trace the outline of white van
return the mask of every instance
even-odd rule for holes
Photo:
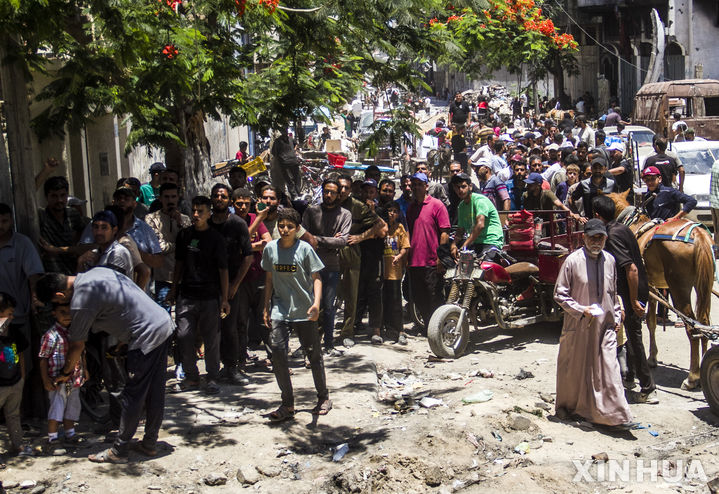
[[[694,210],[687,215],[688,218],[701,223],[711,228],[712,222],[710,204],[710,189],[711,169],[714,163],[719,157],[719,141],[692,141],[690,142],[679,142],[671,143],[671,150],[677,154],[684,168],[685,176],[684,193],[694,197],[697,201],[697,205]]]

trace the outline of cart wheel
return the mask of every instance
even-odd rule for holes
[[[444,358],[459,358],[464,352],[469,341],[469,328],[468,319],[466,316],[461,329],[456,327],[461,312],[461,308],[452,304],[439,307],[433,314],[428,325],[427,335],[430,347],[432,351],[437,357]]]
[[[705,397],[713,413],[719,416],[719,346],[712,346],[705,354],[702,360],[700,374],[701,385]]]

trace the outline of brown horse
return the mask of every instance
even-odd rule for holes
[[[650,220],[646,215],[638,214],[629,226],[634,233],[640,232],[637,239],[644,260],[650,286],[660,289],[669,288],[673,305],[681,313],[706,325],[710,325],[711,293],[714,276],[714,260],[712,252],[713,243],[710,234],[702,227],[692,229],[690,237],[692,242],[682,241],[692,222],[688,220],[667,221],[656,227],[649,225]],[[701,338],[702,350],[699,354],[699,339],[691,337],[689,326],[686,332],[690,340],[690,365],[689,374],[682,384],[682,389],[694,389],[700,385],[700,358],[707,350],[707,338]],[[652,367],[656,366],[657,347],[655,335],[656,325],[656,301],[649,299],[647,323],[650,335],[650,351],[649,362]],[[627,192],[607,194],[615,202],[616,208],[615,218],[628,206]],[[651,241],[656,234],[673,236],[679,231],[678,240],[674,241],[660,240]],[[692,287],[696,293],[696,310],[692,312],[691,301]]]

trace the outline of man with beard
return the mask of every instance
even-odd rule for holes
[[[160,180],[161,186],[167,183],[175,184],[178,188],[178,198],[176,202],[176,207],[180,212],[186,216],[190,214],[191,210],[189,202],[183,197],[179,174],[177,170],[171,168],[167,168],[161,173]],[[153,213],[163,208],[158,194],[158,198],[156,198],[150,206],[149,213]],[[148,221],[146,217],[144,221]]]
[[[556,415],[562,419],[577,415],[590,422],[617,430],[628,430],[636,427],[624,394],[620,369],[616,354],[617,343],[616,334],[622,322],[622,310],[617,291],[617,281],[614,256],[603,251],[607,236],[606,228],[601,220],[594,218],[587,222],[584,231],[584,247],[571,253],[564,262],[555,286],[554,299],[564,310],[564,320],[557,361],[556,398]]]
[[[348,176],[344,175],[338,178],[340,205],[351,213],[352,222],[348,244],[340,250],[341,288],[344,301],[344,321],[341,333],[343,345],[349,348],[354,346],[354,330],[356,319],[357,304],[361,264],[361,254],[360,243],[373,238],[384,238],[387,231],[387,224],[361,200],[351,196],[352,179]]]
[[[155,293],[155,301],[169,311],[171,307],[164,301],[171,287],[175,262],[174,255],[177,236],[181,229],[189,227],[191,223],[189,217],[180,213],[178,207],[179,199],[179,187],[171,182],[160,185],[159,199],[162,205],[161,209],[147,215],[146,220],[157,236],[163,258],[162,265],[154,269]]]
[[[39,210],[40,237],[38,243],[42,250],[42,258],[45,269],[49,272],[60,272],[66,274],[72,274],[76,272],[78,256],[90,248],[85,245],[78,245],[78,241],[85,225],[82,217],[75,209],[67,207],[69,185],[67,180],[59,175],[47,179],[44,184],[44,192],[47,203],[46,208]],[[90,232],[90,242],[92,237]]]
[[[352,214],[347,210],[341,207],[339,201],[339,183],[334,179],[326,179],[322,186],[322,195],[323,199],[320,205],[312,204],[305,210],[302,221],[303,226],[309,234],[309,243],[314,248],[325,267],[319,272],[322,283],[322,291],[321,304],[322,320],[321,324],[324,337],[323,345],[326,351],[330,351],[334,347],[333,338],[336,311],[335,302],[340,276],[340,266],[339,253],[341,248],[347,245],[352,223]]]
[[[399,182],[400,186],[401,194],[399,198],[396,201],[400,208],[401,213],[406,217],[407,211],[412,201],[411,182],[410,175],[402,175]]]
[[[624,380],[626,389],[634,387],[634,377],[636,373],[642,389],[635,397],[635,403],[658,404],[658,400],[655,383],[647,361],[646,354],[642,339],[642,320],[645,314],[645,307],[648,297],[648,279],[638,243],[634,234],[627,226],[614,220],[616,207],[613,201],[606,196],[598,196],[593,199],[593,207],[596,217],[603,221],[607,229],[607,239],[605,250],[614,257],[617,265],[617,291],[623,302],[625,311],[624,326],[627,343],[627,357],[629,368]]]
[[[510,199],[510,211],[519,211],[524,209],[523,197],[526,187],[525,179],[528,173],[526,164],[523,162],[515,161],[512,165],[513,173],[512,178],[505,183]]]
[[[248,304],[247,300],[240,296],[239,287],[248,271],[254,258],[247,224],[238,216],[229,212],[231,201],[231,191],[228,185],[222,184],[215,184],[211,190],[212,212],[209,225],[223,236],[227,249],[229,287],[228,292],[228,299],[230,306],[229,314],[221,321],[220,356],[224,366],[224,378],[234,384],[245,384],[250,383],[245,374],[248,340],[248,325],[246,319],[240,320],[240,314],[246,314],[246,310],[240,310],[240,304]]]
[[[272,239],[276,240],[280,238],[278,226],[278,219],[279,202],[278,191],[274,186],[266,185],[261,189],[259,202],[257,208],[258,213],[256,219],[263,223],[270,234]],[[301,240],[308,241],[309,235],[300,224],[297,230],[297,238]]]
[[[578,186],[571,195],[572,203],[581,198],[584,209],[584,214],[586,218],[591,218],[594,216],[591,202],[594,197],[601,194],[608,194],[615,191],[615,181],[604,176],[607,170],[607,162],[601,158],[596,158],[592,161],[591,168],[591,177],[581,181]]]

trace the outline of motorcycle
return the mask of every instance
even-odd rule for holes
[[[428,324],[427,335],[431,351],[439,358],[458,358],[463,354],[469,342],[469,324],[477,327],[495,324],[502,329],[515,329],[542,322],[556,322],[562,319],[563,313],[553,298],[554,285],[565,256],[576,246],[581,233],[563,229],[564,233],[557,235],[552,221],[550,237],[540,240],[534,249],[522,253],[523,260],[518,260],[504,250],[496,249],[479,256],[472,250],[461,250],[456,265],[445,271],[445,280],[451,284],[445,305],[440,306],[433,314]]]

